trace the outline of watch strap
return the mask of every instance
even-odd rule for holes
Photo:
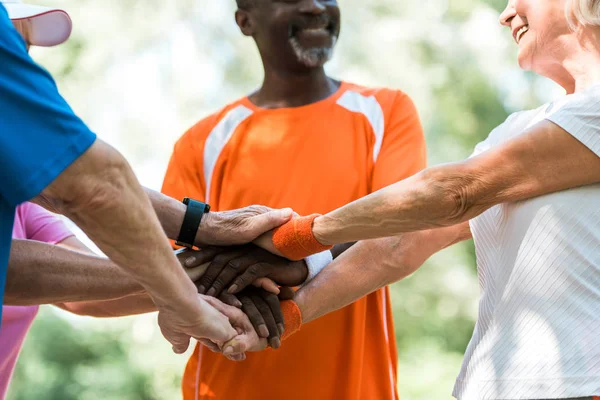
[[[210,211],[210,205],[185,197],[182,202],[187,205],[186,211],[177,240],[175,244],[179,246],[184,246],[190,248],[194,246],[194,244],[198,229],[204,215]]]

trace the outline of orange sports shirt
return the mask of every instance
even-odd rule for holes
[[[176,144],[163,185],[163,193],[178,199],[189,197],[209,202],[214,210],[224,210],[259,204],[277,208],[290,207],[300,214],[326,213],[381,188],[414,174],[426,166],[425,140],[417,112],[411,99],[403,92],[386,89],[371,89],[343,82],[334,95],[322,101],[297,108],[261,109],[244,97],[201,121],[184,134]],[[264,400],[276,399],[297,400],[338,400],[397,399],[396,376],[397,358],[389,289],[384,288],[342,309],[303,326],[300,331],[285,341],[279,350],[268,349],[260,353],[249,353],[245,362],[235,363],[198,345],[188,363],[183,378],[183,399]]]

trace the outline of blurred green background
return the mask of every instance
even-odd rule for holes
[[[132,164],[143,185],[159,189],[174,142],[193,122],[258,87],[263,73],[253,42],[239,33],[233,18],[235,0],[54,0],[41,0],[37,3],[62,7],[70,12],[74,22],[74,33],[68,44],[52,49],[34,49],[32,55],[54,74],[62,92],[74,108],[101,137],[119,149]],[[498,24],[498,15],[507,2],[500,0],[425,0],[400,2],[396,0],[339,0],[343,18],[342,34],[335,57],[327,68],[333,76],[360,84],[400,88],[412,96],[419,108],[427,135],[430,165],[467,158],[474,147],[511,112],[535,106],[561,93],[552,83],[519,70],[511,37]],[[44,306],[25,344],[8,400],[180,399],[179,382],[187,357],[173,355],[156,327],[155,315],[109,320],[76,317]],[[476,318],[478,288],[473,244],[467,242],[437,255],[414,275],[393,287],[396,338],[399,349],[399,389],[403,400],[448,399]]]

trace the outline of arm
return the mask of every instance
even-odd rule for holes
[[[11,249],[5,295],[5,305],[26,305],[49,304],[66,301],[95,300],[113,299],[143,291],[141,286],[108,259],[62,248],[54,245],[28,240],[13,240]]]
[[[156,307],[149,296],[143,291],[141,287],[128,276],[118,269],[115,272],[115,266],[111,263],[110,267],[99,272],[103,275],[100,279],[102,281],[110,280],[109,286],[119,286],[126,295],[118,298],[107,300],[104,298],[97,300],[85,298],[85,301],[73,301],[57,303],[55,305],[60,308],[75,314],[97,317],[117,317],[141,314],[157,311]],[[91,250],[75,237],[71,236],[57,244],[57,246],[67,249],[87,254],[94,254]],[[137,291],[127,291],[129,287],[136,287]]]
[[[542,121],[523,134],[512,139],[500,146],[464,161],[429,168],[414,176],[387,187],[314,220],[311,231],[302,233],[309,241],[328,245],[356,240],[397,235],[401,233],[455,225],[473,218],[493,206],[505,202],[513,202],[571,188],[600,182],[600,157],[590,148],[550,121]],[[272,238],[266,233],[255,243],[279,254],[288,246],[287,238],[276,231]],[[290,231],[291,223],[283,226],[286,236]],[[274,246],[273,241],[279,240],[279,246]]]
[[[304,324],[343,307],[374,291],[408,276],[418,269],[429,257],[438,251],[451,245],[470,238],[471,234],[468,221],[459,225],[431,230],[405,233],[399,236],[359,242],[328,266],[311,282],[296,292],[293,302],[287,301],[281,303],[285,325],[285,338],[293,334]],[[247,327],[252,325],[242,319],[235,310],[223,310],[241,327],[240,334],[223,346],[224,354],[229,356],[242,354],[247,351],[260,351],[266,347],[266,341]]]
[[[401,234],[399,236],[359,242],[326,268],[312,281],[297,292],[294,299],[302,314],[302,322],[306,323],[343,307],[374,291],[405,278],[417,270],[430,256],[443,249],[461,241],[472,238],[468,222],[451,227]]]
[[[512,139],[501,146],[464,161],[430,168],[417,175],[343,207],[315,220],[313,230],[316,239],[323,244],[336,243],[363,238],[370,238],[394,235],[404,232],[454,225],[471,219],[497,204],[517,201],[571,188],[600,182],[600,157],[560,127],[549,121],[543,121],[531,128],[529,132]]]
[[[292,213],[290,209],[278,210],[272,210],[267,207],[254,205],[239,209],[220,212],[210,212],[203,217],[196,236],[195,245],[199,247],[209,245],[238,245],[250,242],[257,238],[261,234],[286,222],[291,218]],[[173,240],[178,238],[187,207],[180,201],[145,187],[146,193],[150,200],[153,208],[167,237]],[[196,195],[193,190],[180,196],[188,196],[200,200],[205,196]]]
[[[159,310],[159,323],[164,336],[173,344],[175,352],[183,352],[188,348],[190,336],[198,338],[208,337],[216,341],[223,341],[235,332],[225,317],[198,297],[196,289],[179,265],[147,197],[124,158],[112,148],[98,139],[84,154],[77,159],[46,188],[38,200],[72,219],[98,246],[117,265],[122,268],[144,287]],[[145,251],[139,252],[139,246],[144,246]]]

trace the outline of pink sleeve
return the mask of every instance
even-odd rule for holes
[[[26,203],[21,205],[27,239],[54,244],[59,243],[69,237],[74,235],[60,218],[37,205],[32,203]]]

